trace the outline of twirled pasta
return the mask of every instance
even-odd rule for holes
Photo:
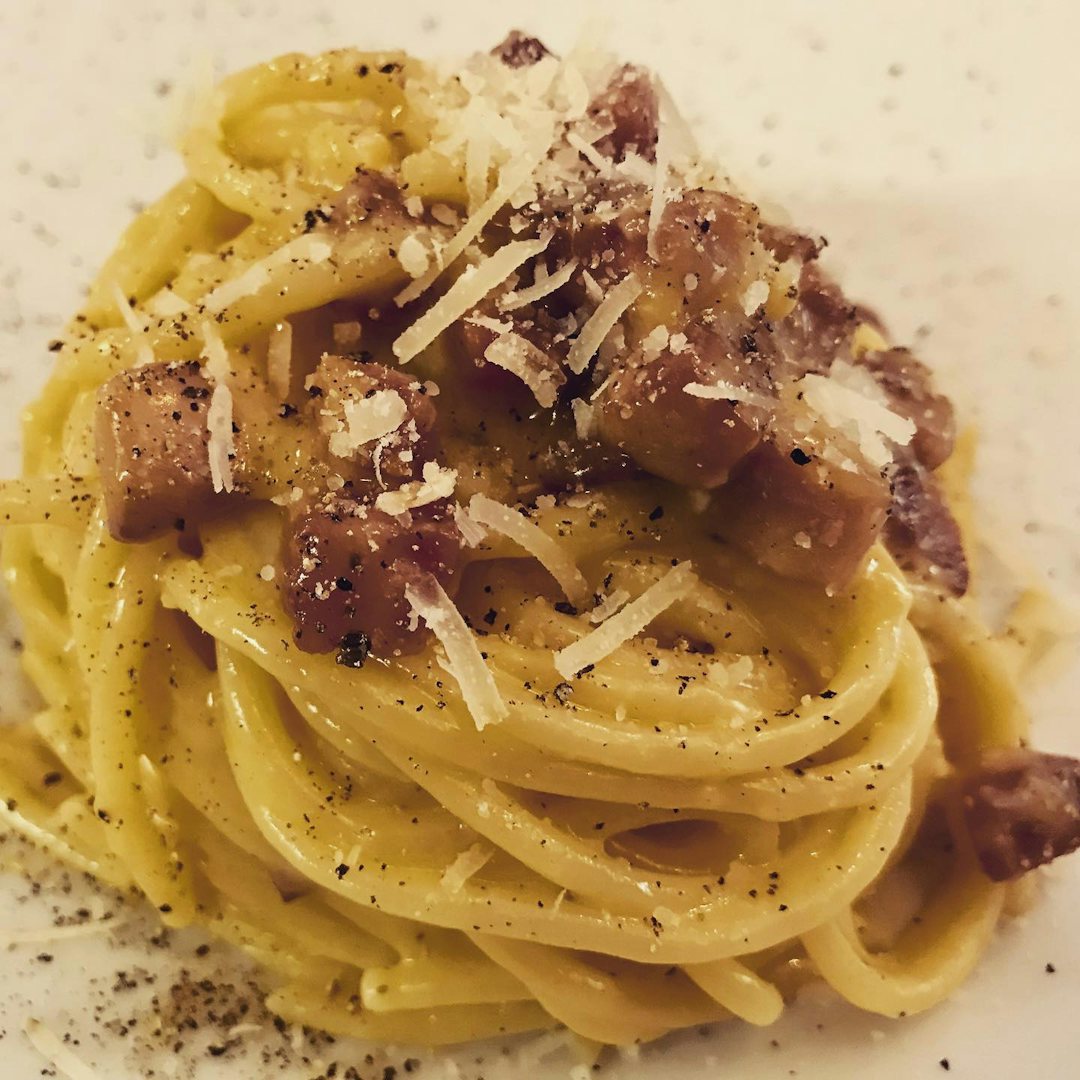
[[[1016,745],[1026,726],[1014,689],[970,606],[911,582],[877,544],[847,588],[832,592],[783,578],[713,538],[690,493],[673,489],[647,477],[604,484],[586,496],[540,502],[529,519],[570,556],[590,586],[639,596],[675,563],[691,560],[700,584],[561,693],[553,654],[592,629],[585,614],[554,607],[526,550],[497,535],[466,551],[459,604],[480,597],[489,612],[482,650],[508,715],[479,731],[437,647],[351,669],[295,648],[273,567],[284,509],[270,502],[249,503],[204,525],[199,554],[184,553],[170,536],[131,546],[109,537],[93,448],[93,415],[100,385],[150,352],[157,361],[191,359],[202,342],[199,320],[212,320],[238,371],[261,373],[268,329],[287,317],[330,324],[335,300],[382,304],[410,280],[386,239],[362,227],[335,236],[330,258],[310,258],[310,209],[330,201],[358,170],[396,169],[423,200],[467,206],[471,195],[452,155],[431,148],[443,111],[462,103],[414,59],[344,50],[314,58],[289,56],[226,80],[182,144],[189,176],[135,220],[93,287],[42,397],[26,414],[24,476],[0,488],[6,583],[24,622],[25,667],[43,697],[38,713],[0,738],[0,816],[12,827],[102,880],[141,891],[169,925],[203,924],[265,965],[274,1009],[287,1018],[372,1040],[435,1044],[563,1024],[590,1041],[625,1045],[728,1016],[766,1025],[814,972],[858,1006],[895,1017],[942,1000],[972,968],[994,928],[1010,888],[984,878],[941,780],[986,747]],[[450,360],[438,343],[419,362],[435,379]],[[465,447],[459,449],[459,495],[471,487]],[[135,329],[117,305],[117,290],[134,305]],[[481,453],[472,476],[496,471]]]

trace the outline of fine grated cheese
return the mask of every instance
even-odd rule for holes
[[[712,384],[690,383],[684,385],[683,392],[689,395],[700,399],[747,403],[766,408],[773,404],[765,396],[734,384],[722,381],[718,381]]]
[[[481,525],[472,519],[466,509],[459,504],[455,504],[454,511],[455,522],[466,546],[474,548],[484,541],[488,531]]]
[[[398,337],[393,344],[393,351],[400,364],[407,363],[435,340],[442,333],[529,259],[544,251],[551,239],[551,233],[533,240],[510,242],[475,266],[468,267],[457,280],[437,302]]]
[[[339,425],[339,429],[329,436],[329,451],[337,457],[349,459],[364,445],[383,438],[397,430],[408,415],[408,405],[397,391],[390,389],[378,389],[369,396],[347,399],[343,404],[344,423]]]
[[[469,502],[469,516],[476,522],[511,539],[541,563],[561,587],[568,600],[576,606],[583,606],[588,600],[590,592],[587,582],[565,548],[536,524],[511,508],[482,494],[475,494]]]
[[[671,142],[667,120],[667,103],[664,97],[659,97],[658,133],[655,151],[655,170],[647,222],[646,243],[647,256],[659,263],[658,251],[656,244],[656,235],[667,203],[669,199],[668,178],[671,162]]]
[[[571,407],[577,436],[580,440],[584,441],[590,438],[596,425],[595,411],[592,405],[580,398],[576,398],[571,401]]]
[[[274,324],[269,333],[267,351],[267,378],[270,387],[279,398],[284,399],[289,395],[291,376],[292,348],[292,325],[286,320]]]
[[[163,319],[173,318],[191,310],[192,305],[169,287],[165,286],[143,303],[147,311],[157,317]]]
[[[622,588],[613,590],[610,594],[605,595],[589,614],[589,621],[594,624],[602,623],[620,610],[630,599],[630,595],[628,591]]]
[[[263,259],[252,264],[236,277],[223,283],[209,293],[202,302],[202,306],[208,313],[218,313],[238,300],[257,294],[270,282],[274,271],[288,264],[303,262],[317,264],[327,261],[333,253],[333,248],[327,240],[313,234],[309,234],[295,238]]]
[[[546,277],[538,278],[531,286],[506,294],[499,299],[498,306],[502,311],[510,311],[539,301],[562,287],[570,281],[578,266],[578,259],[570,259]]]
[[[661,79],[654,76],[654,85],[656,90],[659,110],[653,186],[648,218],[646,251],[650,258],[658,262],[656,242],[657,231],[661,223],[664,211],[673,193],[668,183],[676,157],[693,160],[699,157],[693,135],[666,86]]]
[[[768,283],[763,280],[757,280],[749,284],[742,296],[741,301],[743,312],[747,317],[751,316],[768,300],[770,291]]]
[[[489,174],[491,170],[493,145],[484,121],[491,116],[491,109],[472,108],[480,105],[480,99],[474,98],[466,112],[473,112],[472,123],[465,149],[465,177],[469,212],[473,213],[482,205],[488,194]]]
[[[399,263],[409,276],[415,279],[420,278],[429,268],[431,260],[431,252],[415,232],[405,237],[398,246],[397,255]]]
[[[878,467],[886,465],[892,458],[892,454],[884,439],[900,445],[907,445],[914,436],[916,429],[913,422],[891,411],[880,401],[869,395],[877,392],[876,384],[865,393],[859,388],[844,384],[844,371],[850,366],[835,362],[829,376],[807,374],[795,385],[806,404],[830,426],[852,434],[862,453],[871,464]]]
[[[456,470],[441,467],[433,460],[424,463],[421,480],[408,482],[396,490],[382,492],[375,500],[375,509],[392,516],[398,516],[412,509],[420,507],[450,496],[453,492],[456,484],[457,474]]]
[[[420,297],[434,282],[445,268],[452,264],[481,233],[484,228],[522,185],[526,183],[546,156],[551,144],[551,133],[535,140],[528,150],[502,171],[499,182],[493,192],[444,247],[436,264],[394,298],[399,307]]]
[[[554,405],[559,387],[565,383],[565,377],[559,367],[553,363],[545,353],[523,336],[515,333],[504,333],[497,337],[483,353],[486,362],[502,368],[517,376],[530,390],[542,408],[550,408]]]
[[[23,1029],[28,1039],[37,1051],[48,1061],[51,1066],[70,1080],[101,1080],[101,1076],[73,1053],[51,1029],[38,1019],[31,1017],[26,1020]]]
[[[130,302],[118,285],[114,284],[113,289],[114,295],[119,311],[124,322],[136,342],[136,365],[141,367],[152,363],[156,360],[147,337],[147,326],[139,319]]]
[[[566,679],[574,678],[579,672],[603,660],[626,642],[631,640],[669,607],[689,593],[698,581],[688,560],[674,567],[636,599],[623,607],[594,630],[554,654],[556,670]]]
[[[630,273],[609,291],[585,324],[571,346],[567,359],[567,365],[574,374],[582,373],[597,350],[625,312],[633,305],[643,288],[642,284],[635,274]]]
[[[613,171],[613,163],[577,133],[570,130],[566,136],[567,143],[580,153],[595,168],[602,177],[609,177]]]
[[[459,854],[443,873],[440,879],[440,887],[453,894],[459,893],[469,879],[482,869],[494,855],[494,849],[487,845],[477,843]]]
[[[213,387],[207,413],[208,444],[207,448],[213,491],[218,492],[231,492],[234,488],[231,459],[234,451],[233,412],[233,401],[228,382],[231,371],[227,350],[219,334],[212,324],[203,322],[202,329],[204,347],[201,355],[204,360],[203,371],[209,377]]]
[[[415,614],[423,620],[441,644],[446,654],[448,671],[457,682],[463,698],[478,730],[482,731],[487,725],[501,722],[509,713],[473,634],[460,613],[436,579],[430,574],[421,577],[417,583],[405,586],[405,597]]]
[[[362,324],[358,321],[353,320],[333,324],[332,331],[333,340],[336,347],[348,350],[357,348],[361,342],[363,333]]]

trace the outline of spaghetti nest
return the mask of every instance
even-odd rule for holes
[[[981,873],[948,782],[955,765],[1020,739],[1024,720],[993,643],[966,605],[906,576],[879,542],[841,588],[779,575],[744,545],[721,543],[696,491],[638,471],[523,500],[533,551],[509,528],[474,529],[453,583],[454,604],[497,696],[495,715],[481,718],[438,612],[413,596],[412,624],[433,628],[419,649],[368,656],[360,669],[297,645],[278,548],[301,482],[276,475],[201,523],[195,545],[170,532],[130,544],[111,536],[93,439],[101,385],[140,364],[190,360],[215,337],[225,349],[234,387],[267,380],[275,333],[291,325],[291,389],[302,387],[304,341],[316,359],[347,303],[360,313],[382,308],[441,264],[404,269],[400,241],[362,223],[322,238],[323,218],[358,172],[393,171],[422,202],[480,212],[517,159],[448,140],[440,126],[465,92],[401,55],[346,52],[282,59],[226,80],[183,145],[189,176],[132,224],[72,326],[52,379],[26,417],[24,476],[3,486],[5,577],[24,624],[24,665],[43,698],[38,713],[0,738],[0,813],[9,825],[99,879],[144,893],[169,926],[203,925],[264,964],[272,1008],[288,1019],[376,1041],[436,1045],[562,1024],[593,1043],[627,1044],[731,1016],[766,1025],[806,980],[820,976],[855,1005],[894,1017],[929,1007],[955,989],[986,946],[1010,889]],[[459,430],[445,440],[460,500],[509,498],[501,442],[466,439]],[[412,362],[454,409],[454,349],[440,337]],[[535,552],[538,533],[558,550],[565,581]],[[621,617],[625,626],[589,661],[588,644]],[[260,444],[268,457],[293,449],[286,432]],[[391,352],[376,319],[370,346],[378,358]],[[455,232],[434,220],[429,234],[452,246]],[[550,85],[573,91],[567,68],[557,66]]]

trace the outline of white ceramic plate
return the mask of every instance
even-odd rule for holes
[[[831,238],[829,259],[852,293],[880,310],[899,340],[913,343],[982,434],[977,485],[982,522],[1006,547],[1043,572],[1060,598],[1080,607],[1080,439],[1075,410],[1080,394],[1080,150],[1079,9],[1068,0],[1027,4],[774,0],[768,4],[632,2],[587,5],[567,0],[390,4],[188,0],[41,0],[0,6],[0,463],[7,474],[16,468],[17,417],[50,368],[46,347],[136,205],[161,192],[180,170],[165,138],[182,87],[200,67],[222,72],[292,49],[317,50],[344,43],[401,47],[429,56],[490,46],[512,25],[528,28],[563,49],[581,32],[603,36],[614,50],[658,68],[706,145],[719,149],[747,190],[787,206],[796,222]],[[976,975],[953,1001],[926,1016],[895,1022],[857,1014],[825,993],[812,994],[771,1030],[736,1029],[686,1036],[610,1068],[610,1078],[936,1077],[1035,1078],[1075,1077],[1080,979],[1080,857],[1050,869],[1036,909],[1007,927]],[[197,939],[179,936],[169,951],[150,947],[137,923],[122,934],[16,947],[0,954],[0,1075],[9,1080],[40,1076],[45,1065],[20,1032],[30,1014],[80,1041],[74,1049],[104,1076],[319,1076],[334,1059],[377,1078],[404,1059],[340,1046],[286,1053],[277,1034],[264,1062],[259,1034],[242,1036],[252,1051],[215,1059],[206,1052],[213,1030],[190,1035],[182,1052],[148,1057],[138,1049],[149,994],[166,995],[180,968],[237,980],[240,964],[217,947],[204,959],[194,955]],[[17,877],[0,878],[0,945],[11,927],[42,927],[86,903],[113,908],[76,880],[67,894],[55,882],[38,897]],[[1080,672],[1073,649],[1071,671],[1053,686],[1029,688],[1039,744],[1080,755]],[[567,1076],[567,1062],[556,1055],[541,1067],[491,1047],[457,1056],[462,1076]],[[455,1075],[441,1054],[410,1074],[423,1078]],[[18,687],[8,678],[0,718],[18,711]],[[609,21],[584,25],[593,11]]]

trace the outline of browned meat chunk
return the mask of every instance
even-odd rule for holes
[[[758,229],[758,236],[763,244],[774,256],[778,262],[784,262],[790,258],[795,258],[804,263],[817,259],[826,244],[824,238],[814,238],[788,227],[762,222]]]
[[[309,652],[327,652],[338,648],[340,662],[358,667],[367,649],[382,657],[412,653],[423,647],[426,632],[410,629],[410,611],[403,594],[410,573],[418,569],[433,574],[444,586],[455,576],[460,562],[461,538],[446,508],[424,508],[400,518],[390,516],[367,504],[343,501],[328,508],[318,507],[305,512],[292,524],[284,545],[285,605],[295,622],[295,640],[300,648]]]
[[[962,780],[962,804],[967,828],[982,869],[994,881],[1008,880],[1080,848],[1080,760],[1021,748],[996,750],[985,754],[975,769]]]
[[[934,390],[929,370],[906,349],[894,348],[885,351],[867,353],[860,362],[870,370],[890,398],[890,410],[914,422],[916,430],[911,446],[921,464],[932,470],[938,467],[951,455],[955,438],[955,425],[953,407],[947,398]]]
[[[686,191],[665,206],[655,233],[657,264],[647,254],[650,194],[643,185],[622,181],[598,180],[577,200],[547,200],[542,204],[536,227],[556,225],[556,235],[548,251],[558,263],[572,256],[603,286],[613,284],[632,272],[650,279],[655,288],[669,288],[672,304],[680,311],[690,299],[696,312],[721,300],[733,307],[746,285],[767,263],[763,257],[755,261],[752,256],[761,249],[756,237],[758,214],[754,206],[726,193],[700,190]],[[578,285],[559,295],[561,300],[579,304],[584,297]]]
[[[123,372],[110,379],[100,391],[96,420],[96,454],[102,482],[110,533],[120,541],[144,540],[169,529],[183,530],[186,522],[196,519],[225,497],[213,491],[208,453],[207,412],[212,390],[196,362],[170,364],[153,364]]]
[[[365,363],[338,355],[325,355],[308,381],[309,407],[326,439],[329,458],[357,488],[381,482],[380,486],[395,487],[420,475],[424,463],[434,458],[438,451],[437,410],[424,384],[411,375],[376,363]]]
[[[596,411],[599,433],[606,442],[631,456],[645,470],[684,486],[711,489],[726,482],[732,469],[759,443],[769,408],[734,399],[747,392],[769,404],[773,391],[764,365],[758,355],[748,320],[722,319],[690,328],[687,342],[676,351],[670,344],[654,359],[639,353],[614,373],[598,401]],[[733,399],[695,396],[686,386],[713,386],[719,382],[733,386]]]
[[[509,67],[516,68],[534,65],[546,56],[551,55],[549,51],[540,40],[516,30],[511,30],[503,41],[492,49],[491,53]]]
[[[892,504],[884,535],[887,546],[903,570],[958,596],[966,592],[969,582],[969,572],[959,528],[945,501],[942,491],[927,469],[915,460],[905,460],[891,469]]]
[[[610,129],[595,145],[601,154],[616,161],[622,161],[628,152],[633,152],[651,162],[655,161],[659,116],[659,103],[653,80],[647,71],[628,63],[619,68],[603,91],[594,99],[589,108],[589,115],[603,130]]]
[[[798,286],[798,302],[788,316],[776,324],[774,337],[780,350],[791,365],[793,378],[809,372],[825,373],[835,358],[850,359],[850,342],[854,331],[867,314],[847,300],[839,288],[812,262],[802,268]]]
[[[656,233],[655,244],[659,266],[671,275],[670,279],[680,293],[686,291],[688,274],[693,278],[691,294],[699,305],[723,303],[741,309],[741,295],[748,283],[759,275],[753,263],[758,223],[757,209],[751,204],[725,193],[692,189],[666,205]]]
[[[852,578],[884,525],[889,503],[889,489],[883,477],[853,453],[850,457],[852,470],[827,462],[810,442],[775,433],[769,440],[761,443],[735,472],[714,505],[717,535],[749,551],[758,562],[786,576],[837,588]]]

